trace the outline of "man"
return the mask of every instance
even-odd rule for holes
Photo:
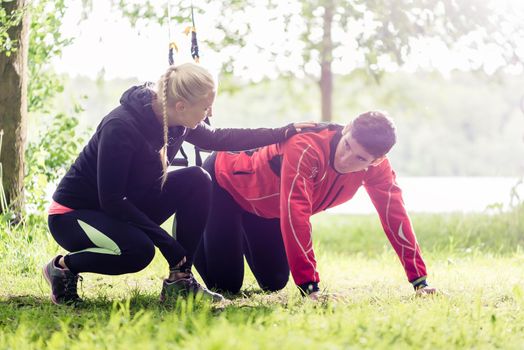
[[[195,265],[208,287],[236,294],[240,290],[243,278],[244,256],[262,289],[272,291],[282,289],[287,283],[290,270],[296,284],[302,293],[315,300],[319,297],[319,276],[313,249],[310,219],[312,215],[350,200],[360,186],[364,186],[379,214],[385,233],[399,257],[409,280],[418,294],[435,293],[435,289],[428,286],[426,279],[426,268],[409,218],[404,207],[400,189],[395,180],[395,174],[386,155],[396,142],[395,128],[392,121],[384,113],[371,111],[360,115],[345,127],[333,124],[319,126],[308,132],[296,135],[284,142],[250,151],[237,153],[220,152],[209,157],[204,166],[212,176],[214,184],[211,210],[203,240],[196,255]]]

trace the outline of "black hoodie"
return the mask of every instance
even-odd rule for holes
[[[140,203],[146,195],[160,190],[162,168],[159,152],[163,144],[163,132],[162,126],[155,116],[151,104],[154,94],[149,84],[131,87],[121,96],[120,105],[103,118],[96,131],[59,184],[53,196],[54,201],[72,209],[83,209],[100,210],[115,218],[133,224],[142,229],[159,249],[172,268],[186,255],[184,249],[164,230],[140,210],[134,203]],[[203,149],[222,151],[235,151],[255,148],[279,142],[295,133],[295,129],[291,125],[274,129],[263,128],[257,129],[214,129],[201,122],[194,130],[179,126],[169,129],[168,159],[173,159],[184,140]]]

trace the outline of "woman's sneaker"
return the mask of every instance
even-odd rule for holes
[[[43,273],[44,277],[51,288],[51,299],[54,304],[77,304],[83,301],[82,300],[77,293],[77,283],[79,279],[82,280],[82,277],[76,274],[73,274],[70,270],[59,267],[58,262],[62,256],[60,255],[51,260],[48,264],[43,267]]]
[[[180,279],[173,281],[164,280],[160,297],[160,301],[163,302],[169,299],[174,301],[179,296],[200,298],[213,301],[214,302],[220,302],[226,299],[220,294],[211,291],[199,284],[192,274],[190,272],[189,277]]]

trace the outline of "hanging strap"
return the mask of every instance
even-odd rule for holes
[[[174,64],[174,49],[177,53],[178,52],[178,48],[175,41],[171,39],[171,34],[172,30],[171,25],[171,4],[170,0],[168,0],[167,5],[167,16],[168,16],[167,20],[168,24],[168,38],[169,42],[168,51],[168,62],[170,66]]]
[[[198,64],[200,58],[199,53],[199,49],[195,22],[193,2],[191,0],[191,13],[192,27],[187,27],[183,32],[187,35],[191,32],[191,55],[194,61]],[[171,2],[168,0],[167,4],[168,26],[169,49],[168,50],[168,62],[170,66],[174,64],[174,52],[178,52],[178,47],[175,42],[171,37]],[[172,165],[179,166],[183,166],[187,167],[189,164],[188,157],[182,146],[180,148],[180,152],[184,158],[175,158],[172,163]],[[202,158],[200,152],[210,152],[202,149],[195,145],[195,163],[198,167],[202,165]],[[210,124],[209,118],[205,118],[205,123]]]
[[[183,148],[181,146],[179,150],[183,158],[174,158],[172,162],[170,164],[174,166],[181,166],[188,167],[189,165],[188,157],[186,153]]]
[[[192,0],[191,3],[191,12],[192,22],[191,41],[191,54],[196,63],[199,63],[199,50],[197,38],[196,27],[194,17],[194,10]]]

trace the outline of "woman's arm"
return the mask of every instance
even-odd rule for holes
[[[140,144],[136,141],[140,139],[125,122],[114,120],[106,124],[100,132],[98,148],[97,169],[98,195],[101,209],[111,216],[123,221],[128,222],[142,229],[159,249],[171,267],[176,266],[186,254],[185,250],[177,241],[126,198],[126,190],[130,165],[136,149]]]
[[[190,131],[186,139],[186,141],[206,150],[227,151],[237,151],[256,148],[280,142],[285,140],[299,131],[297,127],[292,123],[280,128],[259,128],[255,129],[241,128],[220,128],[214,129],[204,123],[200,123],[196,129]]]

